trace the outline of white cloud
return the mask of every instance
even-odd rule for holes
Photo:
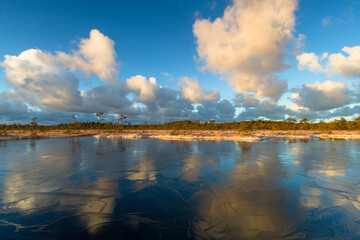
[[[287,87],[287,83],[278,79],[273,73],[282,71],[285,67],[283,59],[286,44],[292,39],[293,19],[282,19],[280,16],[293,18],[293,9],[296,5],[294,1],[285,2],[278,0],[257,0],[258,6],[253,2],[236,0],[233,6],[228,7],[223,17],[211,22],[207,20],[198,20],[193,27],[198,40],[199,56],[204,60],[206,69],[225,75],[229,82],[236,86],[239,93],[234,103],[226,99],[219,101],[220,91],[207,91],[194,79],[185,77],[180,80],[181,91],[159,85],[155,78],[138,75],[123,81],[117,78],[118,71],[113,41],[96,30],[92,30],[89,39],[81,39],[78,50],[68,54],[59,51],[55,55],[36,49],[29,49],[16,56],[5,55],[1,65],[5,71],[4,79],[12,89],[0,93],[0,120],[7,121],[14,116],[27,122],[32,115],[51,123],[52,119],[61,121],[62,116],[70,119],[69,112],[79,112],[86,119],[91,118],[94,112],[119,113],[145,121],[168,121],[198,118],[205,120],[214,119],[222,121],[231,121],[235,114],[235,107],[247,108],[237,117],[242,120],[262,118],[283,119],[287,116],[326,117],[332,117],[336,114],[348,114],[357,108],[347,108],[343,106],[353,102],[352,98],[359,97],[343,83],[330,81],[304,85],[293,94],[293,101],[298,105],[290,107],[276,104],[277,99]],[[299,67],[314,71],[338,74],[348,78],[360,76],[360,47],[346,48],[342,49],[346,56],[342,53],[318,56],[313,53],[305,53],[298,56]],[[85,90],[79,91],[79,80],[69,71],[76,70],[89,74],[96,74],[106,84]],[[262,8],[267,9],[259,19],[246,25],[244,21],[250,19],[251,14],[258,14]],[[270,15],[276,10],[280,11],[277,16]],[[134,99],[129,99],[129,93],[134,94]],[[194,103],[200,103],[194,112]],[[260,30],[253,28],[264,24]],[[273,22],[265,24],[265,18]],[[219,29],[221,37],[214,33]],[[208,41],[214,35],[214,43]],[[278,35],[273,35],[272,30]]]
[[[180,91],[174,90],[163,86],[159,86],[155,78],[147,78],[140,75],[132,77],[123,82],[119,80],[102,86],[97,86],[87,90],[78,91],[79,83],[78,79],[73,76],[61,62],[57,61],[57,57],[37,49],[31,49],[23,52],[18,56],[5,56],[5,60],[1,64],[5,69],[5,79],[13,89],[2,92],[0,102],[0,112],[9,116],[12,114],[18,114],[18,119],[28,120],[31,110],[27,106],[37,110],[30,115],[35,115],[39,117],[42,115],[47,116],[40,119],[45,122],[51,122],[50,117],[64,116],[58,112],[74,112],[88,114],[98,112],[125,114],[130,117],[137,117],[146,121],[150,119],[158,121],[169,120],[175,120],[189,117],[194,108],[189,100],[182,98]],[[130,92],[137,95],[133,101],[127,97]],[[137,107],[133,102],[142,103]],[[4,121],[9,119],[0,118]]]
[[[157,82],[155,78],[151,77],[148,80],[145,76],[137,75],[126,80],[126,87],[128,91],[133,93],[137,95],[134,99],[134,101],[144,104],[144,107],[141,107],[141,117],[143,120],[166,121],[177,120],[183,118],[188,118],[194,108],[190,101],[188,99],[182,98],[180,91],[174,90],[164,86],[160,86]]]
[[[148,81],[147,78],[143,76],[139,75],[137,75],[126,80],[127,86],[127,88],[131,91],[135,92],[138,96],[135,100],[135,101],[143,103],[151,103],[155,101],[157,92],[160,88],[155,78],[151,77],[150,77]]]
[[[292,101],[301,106],[309,109],[313,111],[322,111],[343,106],[349,104],[351,101],[350,95],[349,97],[350,92],[347,86],[342,82],[334,82],[328,80],[322,83],[317,82],[314,84],[306,84],[301,87],[297,92],[292,94]]]
[[[68,110],[69,107],[81,105],[80,93],[78,90],[78,79],[63,69],[59,64],[47,60],[49,55],[37,49],[31,49],[23,52],[18,56],[5,55],[5,59],[1,64],[5,69],[5,80],[15,89],[4,92],[4,94],[9,98],[13,98],[28,104],[60,110]]]
[[[359,78],[360,76],[360,46],[356,46],[354,47],[345,47],[341,50],[348,55],[346,56],[345,56],[341,53],[333,54],[329,55],[328,60],[328,68],[330,72],[331,73],[335,73],[340,75],[346,78]]]
[[[38,49],[29,49],[16,56],[5,55],[5,58],[1,65],[5,70],[5,80],[13,89],[2,92],[2,97],[8,101],[1,104],[15,108],[14,102],[20,102],[39,110],[89,113],[98,112],[120,112],[135,115],[139,113],[132,107],[133,103],[126,96],[128,93],[125,84],[118,80],[104,86],[100,86],[87,90],[79,91],[79,80],[73,76],[62,62],[58,61],[58,57],[42,51]],[[79,49],[84,52],[84,56],[90,56],[92,53],[85,53],[89,43],[83,39],[82,43],[85,47]],[[101,55],[100,53],[94,55]]]
[[[182,77],[180,81],[180,85],[183,87],[181,89],[183,98],[187,99],[194,103],[200,103],[218,100],[219,98],[219,91],[210,91],[206,92],[205,89],[200,86],[197,80],[189,78],[190,77]]]
[[[323,70],[323,69],[319,62],[319,57],[314,53],[302,53],[296,57],[299,62],[298,66],[300,70],[306,69],[313,72],[322,72]]]
[[[78,51],[73,51],[71,55],[59,51],[54,55],[50,53],[46,53],[38,49],[30,49],[23,52],[18,56],[6,55],[1,65],[5,70],[5,79],[12,89],[1,93],[0,102],[0,112],[8,117],[0,119],[4,121],[10,121],[9,116],[16,115],[18,120],[28,121],[30,115],[39,117],[45,122],[51,122],[51,117],[55,120],[64,116],[69,112],[75,112],[80,113],[87,118],[93,113],[97,112],[125,114],[130,117],[146,120],[162,121],[189,118],[194,108],[190,100],[183,98],[180,91],[161,86],[157,82],[155,78],[148,78],[138,75],[123,81],[116,78],[117,71],[115,59],[114,42],[96,30],[91,30],[90,39],[81,39]],[[78,70],[87,74],[97,74],[106,85],[96,86],[90,89],[79,91],[79,79],[74,77],[69,70]],[[184,88],[187,93],[192,88],[196,88],[196,94],[201,93],[201,100],[208,101],[218,98],[218,92],[207,92],[197,84],[189,80]],[[128,97],[128,93],[133,93],[137,96],[131,101]]]
[[[340,75],[345,78],[360,78],[360,46],[355,46],[353,47],[345,47],[341,50],[346,54],[340,53],[335,53],[331,54],[325,53],[319,58],[318,56],[313,53],[303,53],[297,56],[298,64],[299,69],[306,69],[313,72],[325,72],[330,76],[335,74]]]
[[[116,108],[123,110],[126,105],[128,112],[132,112],[132,102],[126,98],[127,93],[122,89],[123,87],[117,78],[118,70],[116,69],[117,63],[115,60],[116,54],[114,48],[114,42],[95,29],[90,31],[90,37],[87,39],[82,39],[79,44],[79,49],[70,55],[63,52],[58,52],[54,55],[42,51],[38,49],[31,49],[24,51],[18,56],[5,55],[5,59],[0,65],[5,68],[5,79],[13,89],[3,92],[4,97],[25,103],[41,110],[52,110],[70,112],[116,111]],[[68,67],[72,70],[79,70],[89,75],[94,72],[107,85],[80,92],[79,89],[79,80],[68,71]]]
[[[90,30],[90,35],[88,39],[82,39],[79,44],[79,49],[71,54],[67,54],[63,52],[57,52],[55,60],[61,62],[72,70],[80,70],[89,75],[93,73],[97,75],[100,79],[108,83],[116,82],[116,78],[119,73],[117,69],[118,64],[116,61],[116,53],[114,48],[115,42],[106,36],[96,29]]]
[[[284,62],[285,48],[293,38],[293,33],[295,21],[294,12],[297,6],[297,0],[262,0],[252,1],[234,0],[234,4],[226,9],[222,18],[217,18],[213,23],[205,19],[197,20],[194,25],[193,31],[197,39],[199,57],[205,62],[205,68],[211,71],[229,76],[228,81],[237,88],[237,93],[252,92],[256,93],[256,97],[270,97],[277,98],[287,89],[287,82],[278,80],[274,73],[283,71],[286,67]]]

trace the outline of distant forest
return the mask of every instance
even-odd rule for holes
[[[359,117],[352,121],[348,121],[344,118],[339,119],[331,122],[309,122],[306,118],[299,121],[289,118],[282,121],[258,120],[253,120],[237,122],[236,121],[230,122],[218,123],[213,120],[206,122],[201,122],[200,120],[188,121],[180,121],[168,122],[161,124],[149,124],[145,122],[142,124],[132,124],[128,122],[122,122],[127,117],[123,116],[120,123],[114,122],[103,122],[100,114],[98,122],[78,122],[73,118],[73,123],[63,123],[55,125],[37,125],[35,117],[31,123],[23,125],[18,124],[6,125],[0,125],[0,132],[12,130],[46,131],[55,130],[89,130],[112,131],[137,130],[236,130],[240,132],[242,131],[265,130],[306,130],[321,131],[344,130],[360,130],[360,117]]]

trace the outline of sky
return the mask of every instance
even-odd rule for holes
[[[327,121],[342,117],[350,120],[359,116],[360,87],[358,82],[360,77],[360,1],[348,0],[191,0],[75,1],[48,1],[44,0],[24,1],[0,0],[0,119],[0,123],[27,123],[36,116],[39,123],[50,124],[72,121],[71,115],[75,113],[78,121],[95,121],[97,112],[104,112],[107,120],[124,113],[130,123],[152,122],[157,123],[184,120],[195,120],[224,122],[257,119],[282,120],[289,118]]]

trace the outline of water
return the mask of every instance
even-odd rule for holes
[[[265,141],[260,143],[216,142],[176,142],[147,139],[139,140],[100,140],[92,138],[64,139],[0,142],[0,239],[211,239],[360,239],[360,140]]]

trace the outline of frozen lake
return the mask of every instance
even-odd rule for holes
[[[181,142],[150,139],[134,140],[113,140],[89,138],[58,139],[0,142],[0,239],[203,239],[360,239],[360,141],[353,140],[265,141],[259,143],[217,142]]]

